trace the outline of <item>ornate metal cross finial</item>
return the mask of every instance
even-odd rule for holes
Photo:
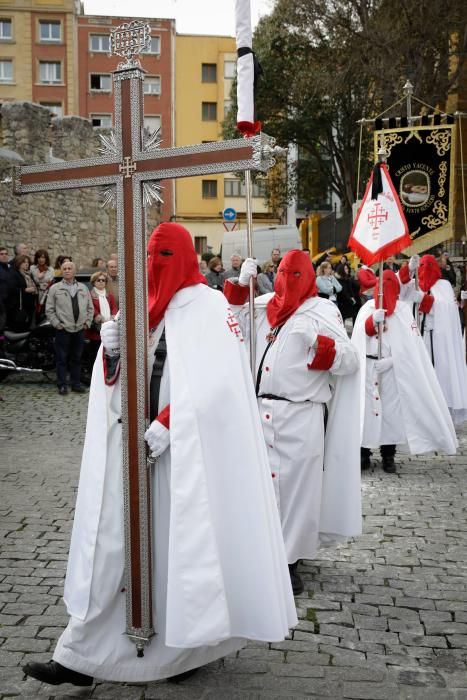
[[[110,31],[110,53],[116,55],[120,56],[126,59],[125,63],[119,64],[118,69],[140,66],[139,60],[134,58],[150,46],[150,24],[134,20],[123,24]]]

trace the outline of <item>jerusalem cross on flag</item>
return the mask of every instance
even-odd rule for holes
[[[411,244],[411,240],[408,227],[398,195],[391,180],[387,167],[384,163],[378,163],[373,170],[349,238],[348,245],[367,265],[371,265],[399,252]],[[378,187],[374,186],[379,178]]]

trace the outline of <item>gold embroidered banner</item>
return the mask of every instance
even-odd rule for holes
[[[377,130],[374,134],[375,161],[379,147],[384,146],[387,152],[387,162],[392,181],[399,197],[409,228],[412,245],[403,252],[410,254],[426,250],[453,236],[454,196],[455,125],[438,125]]]

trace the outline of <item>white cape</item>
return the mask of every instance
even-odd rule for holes
[[[146,681],[167,677],[211,661],[243,646],[246,638],[267,641],[282,640],[297,620],[271,477],[248,362],[242,339],[231,330],[227,303],[223,295],[201,284],[178,291],[164,314],[168,355],[161,386],[160,407],[171,401],[171,446],[160,458],[154,470],[154,563],[156,636],[145,651],[144,659],[136,659],[135,646],[125,637],[125,597],[122,591],[124,564],[121,471],[121,427],[118,423],[120,398],[119,383],[110,388],[104,385],[101,353],[96,360],[91,387],[86,436],[64,597],[71,620],[59,642],[53,658],[67,667],[107,680]],[[147,364],[152,368],[155,342]]]
[[[457,447],[457,438],[449,411],[434,370],[410,309],[406,303],[398,301],[394,312],[386,321],[385,341],[390,347],[393,360],[393,375],[398,393],[401,413],[400,424],[405,432],[405,444],[411,454],[421,454],[434,451],[455,454]],[[374,361],[366,358],[367,351],[366,320],[375,310],[375,302],[371,299],[361,309],[357,317],[352,336],[352,341],[358,349],[361,365],[361,393],[365,400],[365,410],[362,414],[361,434],[363,434],[363,417],[365,421],[365,433],[379,435],[384,407],[384,390],[380,398],[383,406],[376,416],[369,405],[370,398],[366,395],[365,384],[366,373],[370,372],[372,386],[378,379],[374,367]]]

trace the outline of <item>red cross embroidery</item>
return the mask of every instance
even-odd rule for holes
[[[228,309],[227,321],[227,325],[230,331],[242,342],[244,341],[240,327],[238,322],[232,311]]]
[[[379,232],[380,227],[382,223],[388,219],[388,211],[384,209],[380,203],[375,203],[373,209],[368,213],[367,220],[371,226],[373,230],[373,235],[376,236]]]

